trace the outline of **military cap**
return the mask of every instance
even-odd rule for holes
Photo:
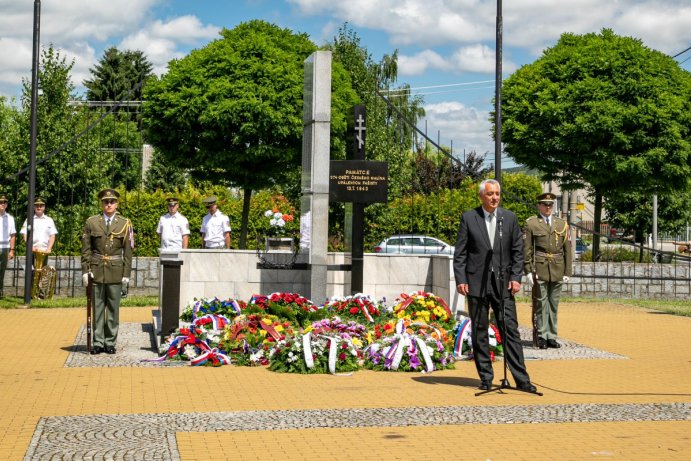
[[[205,204],[204,205],[208,207],[216,203],[217,199],[217,197],[215,196],[212,196],[205,198],[201,201]]]
[[[173,196],[166,198],[166,203],[169,205],[175,205],[179,203],[179,201],[177,197],[171,197]]]
[[[46,201],[42,197],[38,196],[35,198],[34,205],[46,205]]]
[[[548,192],[541,194],[537,196],[537,201],[540,203],[554,203],[556,199],[556,195],[552,193]]]
[[[120,196],[120,195],[116,190],[109,188],[103,190],[99,192],[98,197],[98,199],[102,201],[104,200],[113,199],[118,200]]]
[[[7,194],[5,193],[0,193],[0,202],[8,202]]]

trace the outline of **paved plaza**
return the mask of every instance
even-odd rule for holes
[[[0,372],[0,460],[162,460],[367,459],[572,460],[596,459],[691,460],[691,351],[688,347],[691,319],[614,304],[563,303],[560,309],[560,330],[564,348],[544,351],[529,347],[529,330],[523,329],[528,370],[544,397],[508,390],[475,397],[478,381],[473,362],[458,362],[456,368],[430,374],[359,371],[349,376],[276,374],[263,368],[219,367],[191,367],[178,363],[155,364],[141,360],[157,356],[151,346],[151,308],[122,308],[122,326],[118,355],[85,355],[84,326],[85,311],[81,309],[24,309],[0,311],[0,323],[14,340],[8,343],[6,363]],[[528,325],[530,306],[519,303],[520,323]],[[502,377],[503,363],[495,362],[495,383]]]

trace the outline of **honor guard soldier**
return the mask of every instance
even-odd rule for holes
[[[562,347],[557,341],[557,319],[558,307],[562,285],[567,282],[572,273],[572,252],[568,222],[552,214],[556,197],[553,193],[548,192],[537,196],[539,214],[528,218],[525,225],[524,239],[524,271],[527,276],[529,287],[535,284],[536,296],[534,309],[536,314],[535,325],[538,333],[537,344],[540,349]]]
[[[8,262],[13,259],[15,255],[16,233],[15,220],[6,210],[8,206],[8,196],[4,193],[0,193],[0,298],[4,296],[4,278]]]
[[[90,354],[99,354],[103,352],[115,355],[119,323],[119,309],[123,286],[127,286],[131,272],[132,255],[134,244],[133,228],[130,221],[117,213],[119,193],[113,189],[104,189],[98,195],[103,213],[87,218],[82,237],[82,270],[84,285],[88,285],[89,277],[93,277],[94,316],[93,325],[93,347]]]
[[[204,248],[211,249],[226,249],[230,248],[230,235],[231,229],[228,217],[219,210],[216,203],[217,199],[215,196],[211,196],[202,200],[209,213],[204,216],[200,230],[201,235]]]
[[[33,239],[32,248],[33,252],[50,253],[54,244],[58,232],[53,219],[45,214],[46,206],[46,201],[40,197],[36,197],[34,204],[34,210],[33,231],[32,235]],[[27,232],[27,221],[25,220],[20,231],[23,237],[25,243],[26,242]]]
[[[160,218],[157,229],[160,238],[161,250],[174,250],[187,249],[189,237],[190,232],[189,223],[186,217],[179,213],[179,200],[175,197],[170,197],[166,199],[168,209],[168,213],[165,214]]]

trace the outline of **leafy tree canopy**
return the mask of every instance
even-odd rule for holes
[[[584,186],[607,193],[618,190],[648,193],[658,190],[686,187],[686,179],[691,172],[691,147],[689,136],[691,129],[691,76],[670,57],[645,47],[640,40],[615,35],[611,30],[605,29],[599,34],[576,35],[568,33],[563,35],[555,46],[545,51],[537,61],[523,67],[505,81],[503,93],[503,137],[506,152],[517,161],[544,173],[544,179],[559,181],[565,189]]]

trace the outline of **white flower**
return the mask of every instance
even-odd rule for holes
[[[270,221],[270,225],[272,226],[276,226],[278,221],[274,218],[273,217]]]
[[[276,226],[280,227],[284,227],[285,225],[285,221],[282,219],[278,219],[276,223]]]
[[[271,210],[267,210],[264,212],[264,216],[267,217],[269,217],[273,215],[273,211]]]
[[[250,355],[250,361],[254,362],[258,362],[264,355],[264,351],[260,349],[260,350]]]
[[[191,360],[197,357],[198,355],[195,346],[188,344],[184,346],[184,355],[185,355]]]
[[[281,212],[277,212],[273,214],[274,218],[274,219],[278,220],[283,218],[283,214]]]

